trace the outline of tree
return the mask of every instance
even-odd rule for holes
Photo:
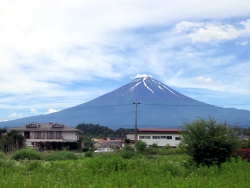
[[[210,116],[208,120],[201,118],[191,123],[184,122],[185,127],[181,134],[182,136],[181,138],[182,142],[181,147],[185,153],[189,155],[194,163],[198,165],[205,165],[209,166],[214,165],[219,165],[227,160],[232,154],[238,146],[239,142],[236,136],[234,136],[234,131],[225,123],[218,123],[212,118]]]
[[[2,136],[1,135],[0,142],[0,149],[1,149],[5,152],[7,152],[22,148],[23,146],[24,148],[25,137],[20,134],[16,131],[15,130],[11,130],[10,132]]]
[[[144,153],[146,149],[147,145],[146,143],[140,140],[138,140],[135,144],[136,151],[139,153]]]
[[[83,142],[84,143],[84,147],[83,150],[85,151],[94,150],[94,145],[91,137],[89,136],[84,135],[80,136],[80,138]]]

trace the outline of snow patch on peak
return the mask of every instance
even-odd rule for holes
[[[180,97],[178,95],[173,92],[173,91],[166,86],[160,83],[159,84],[161,85],[165,88],[170,92],[178,97]]]
[[[130,92],[134,90],[134,88],[138,86],[141,82],[138,82],[137,84],[133,86],[129,89],[128,90],[127,92]]]
[[[149,77],[144,77],[143,80],[144,86],[153,93],[154,93],[152,89],[149,88],[145,82],[145,80]]]

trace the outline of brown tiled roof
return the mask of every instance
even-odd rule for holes
[[[75,132],[84,133],[78,129],[77,129],[67,126],[61,124],[45,123],[33,123],[29,124],[22,126],[10,128],[17,131],[56,131],[71,132]],[[27,128],[27,125],[32,125],[30,124],[34,125],[38,125],[33,127],[29,126]],[[60,125],[58,127],[54,126],[52,129],[52,125]]]

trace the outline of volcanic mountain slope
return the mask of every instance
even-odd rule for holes
[[[250,111],[234,109],[235,108],[223,108],[210,105],[190,98],[174,90],[162,83],[151,77],[144,77],[140,78],[136,78],[129,83],[111,92],[97,98],[86,103],[51,114],[29,117],[0,123],[0,125],[17,126],[26,124],[31,122],[44,123],[49,121],[62,123],[66,125],[75,126],[81,123],[91,123],[109,127],[115,129],[122,127],[127,128],[134,128],[135,115],[133,113],[135,110],[135,105],[133,104],[136,100],[140,103],[138,106],[138,127],[155,127],[159,128],[164,127],[178,127],[182,126],[183,121],[192,121],[200,117],[207,118],[210,116],[221,121],[227,121],[227,123],[232,124],[239,122],[239,126],[245,127],[249,125],[250,119]]]

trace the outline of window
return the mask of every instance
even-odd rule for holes
[[[150,139],[150,136],[139,136],[139,139]]]
[[[166,139],[166,136],[161,136],[161,139]]]
[[[62,139],[62,133],[63,132],[60,131],[56,132],[56,139]]]
[[[160,136],[152,136],[153,139],[160,139]]]
[[[50,131],[48,132],[47,133],[47,138],[49,139],[53,139],[53,133],[54,132]]]
[[[180,137],[175,137],[175,140],[180,140]]]
[[[37,139],[41,139],[41,132],[39,131],[35,131],[34,138]]]
[[[167,139],[172,139],[172,136],[167,136]]]

